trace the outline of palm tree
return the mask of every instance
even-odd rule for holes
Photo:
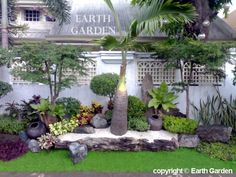
[[[126,84],[126,75],[127,57],[127,53],[129,49],[134,47],[137,44],[135,40],[141,32],[146,32],[153,33],[162,25],[163,21],[167,21],[171,22],[174,21],[179,22],[183,22],[187,23],[192,21],[195,17],[195,8],[190,4],[181,4],[177,3],[172,0],[162,0],[150,1],[150,4],[147,6],[142,6],[140,10],[140,15],[131,23],[129,31],[125,34],[122,32],[120,20],[117,13],[114,8],[111,0],[104,0],[111,11],[114,17],[117,28],[119,33],[119,37],[118,39],[112,36],[106,36],[100,40],[102,46],[107,49],[111,50],[115,48],[121,50],[122,58],[122,63],[120,69],[120,76],[119,81],[114,99],[114,106],[111,125],[111,133],[118,135],[124,135],[127,131],[127,116],[128,98]]]
[[[70,12],[71,8],[67,0],[40,0],[44,2],[47,7],[54,17],[58,19],[59,23],[60,26],[64,24],[65,23],[71,22],[70,21]]]

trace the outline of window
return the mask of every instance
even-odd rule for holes
[[[167,83],[171,83],[175,82],[175,69],[167,69],[166,67],[166,63],[160,60],[145,60],[143,61],[138,61],[137,66],[138,71],[137,75],[138,79],[138,83],[141,84],[143,79],[147,73],[151,75],[153,80],[153,84],[157,85],[164,81]]]
[[[36,10],[25,10],[25,21],[40,21],[40,11]]]

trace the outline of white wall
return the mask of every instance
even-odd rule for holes
[[[45,85],[39,85],[35,84],[27,85],[17,85],[13,84],[14,91],[8,94],[6,97],[2,98],[0,104],[5,104],[6,102],[10,102],[14,101],[18,102],[24,99],[30,99],[34,95],[40,95],[45,98],[49,96],[49,88]],[[111,72],[119,74],[121,59],[120,52],[111,52],[101,51],[99,52],[92,52],[89,56],[93,58],[97,61],[97,74]],[[88,105],[94,100],[96,100],[104,104],[109,100],[105,97],[95,95],[89,88],[89,85],[84,85],[82,86],[74,86],[70,89],[65,90],[59,95],[62,97],[74,97],[80,100],[83,104]],[[137,70],[137,59],[139,56],[134,52],[129,52],[128,55],[127,78],[127,82],[128,94],[131,95],[141,96],[140,86],[138,85],[136,72]],[[198,106],[200,99],[206,99],[207,96],[216,94],[215,88],[211,86],[192,86],[190,90],[190,96],[191,102]],[[232,72],[233,66],[227,63],[225,67],[227,77],[226,78],[222,86],[219,87],[222,94],[224,96],[228,99],[231,93],[236,96],[235,88],[232,84],[232,80],[233,76]],[[181,93],[183,94],[179,94],[179,97],[176,102],[178,102],[178,108],[183,112],[185,112],[185,93]]]

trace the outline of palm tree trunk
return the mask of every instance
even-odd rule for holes
[[[1,33],[2,48],[7,49],[8,49],[8,1],[6,0],[1,0],[1,8],[2,12],[1,27],[2,28],[1,31],[2,35]],[[10,74],[8,68],[5,66],[4,66],[0,68],[0,80],[2,80],[6,82],[9,82],[10,80]]]
[[[1,33],[2,31],[2,48],[8,49],[8,28],[7,30],[8,26],[8,11],[7,4],[7,0],[1,0],[2,12],[2,17],[1,21],[2,19],[1,23],[2,27]]]
[[[128,101],[128,97],[126,85],[126,70],[127,62],[126,58],[127,54],[127,51],[122,51],[122,64],[120,70],[120,77],[117,89],[114,100],[114,107],[112,116],[111,127],[111,133],[115,135],[124,135],[127,131],[128,128],[127,123],[128,125],[127,117]]]

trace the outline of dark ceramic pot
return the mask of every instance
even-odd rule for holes
[[[163,125],[162,119],[155,115],[151,117],[148,117],[148,122],[150,126],[150,130],[156,131],[160,131],[162,128],[162,123]]]
[[[38,121],[39,122],[34,122],[29,125],[27,129],[27,134],[30,138],[35,139],[41,136],[42,135],[46,134],[46,128],[44,124],[42,122]]]

